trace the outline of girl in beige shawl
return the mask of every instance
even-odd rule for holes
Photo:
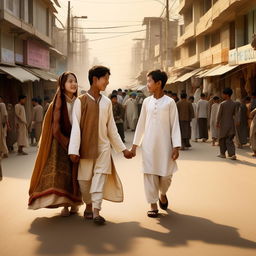
[[[38,153],[34,169],[31,180],[29,192],[29,209],[49,208],[64,207],[60,214],[63,216],[68,216],[73,213],[77,213],[78,209],[78,205],[82,204],[80,192],[77,181],[77,165],[72,163],[69,159],[67,151],[71,132],[71,116],[73,105],[77,95],[77,79],[74,73],[66,72],[59,77],[58,84],[58,89],[54,99],[50,105],[45,116],[42,131],[41,139]],[[70,211],[68,207],[71,207]]]

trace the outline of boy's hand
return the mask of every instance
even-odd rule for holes
[[[136,150],[137,146],[135,145],[133,145],[131,149],[132,150],[130,150],[133,155],[134,158],[136,155]]]
[[[174,160],[178,159],[179,155],[179,148],[173,148],[172,155],[172,159]]]
[[[80,159],[81,158],[77,155],[75,155],[71,154],[70,156],[70,160],[74,163],[78,163]]]
[[[123,154],[125,158],[130,159],[134,156],[133,155],[132,152],[126,149],[126,150],[123,151]]]

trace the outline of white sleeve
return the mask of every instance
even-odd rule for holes
[[[147,113],[146,108],[146,102],[148,102],[144,100],[142,106],[140,116],[137,125],[134,137],[133,144],[139,146],[141,145],[145,130],[146,118]]]
[[[173,147],[181,147],[181,133],[180,131],[179,118],[176,104],[173,100],[171,103],[170,109],[170,113],[171,131],[171,135],[172,143]]]
[[[69,145],[68,150],[68,154],[71,155],[71,154],[80,156],[79,155],[79,153],[81,141],[80,118],[81,120],[81,103],[80,99],[76,99],[76,101],[75,101],[72,113],[72,127]]]
[[[110,142],[112,146],[116,152],[121,152],[125,150],[126,148],[126,147],[122,141],[122,140],[119,134],[118,133],[117,127],[114,120],[112,107],[112,103],[110,102],[108,110],[108,121],[107,125],[108,135]]]

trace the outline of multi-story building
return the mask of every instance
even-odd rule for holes
[[[256,54],[250,45],[252,34],[256,32],[254,10],[256,7],[256,0],[180,0],[179,13],[183,16],[184,24],[179,26],[177,46],[175,50],[175,61],[174,65],[176,72],[180,75],[174,82],[179,83],[178,87],[191,94],[199,86],[203,86],[202,90],[210,94],[219,94],[224,87],[231,87],[235,90],[234,98],[240,98],[251,93],[254,89],[253,84],[248,85],[254,78],[253,70]],[[252,63],[245,66],[244,63]]]
[[[56,54],[56,50],[53,46],[53,29],[55,26],[55,18],[54,13],[57,12],[52,1],[48,0],[2,0],[0,3],[0,87],[0,93],[7,103],[16,104],[19,94],[24,94],[28,97],[27,108],[28,117],[30,116],[31,106],[30,98],[39,96],[42,100],[44,96],[52,96],[56,89],[56,83],[57,75],[50,72],[51,66],[51,61],[52,54]],[[55,4],[58,4],[57,0],[54,0]],[[51,72],[56,71],[52,69]]]

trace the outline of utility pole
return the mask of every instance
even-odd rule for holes
[[[69,70],[71,66],[70,59],[71,56],[70,55],[71,42],[70,41],[70,34],[71,28],[70,23],[71,17],[70,12],[71,8],[70,5],[70,1],[68,1],[68,8],[67,23],[67,66],[68,70]]]
[[[166,0],[166,34],[165,32],[166,38],[166,57],[165,68],[166,70],[164,71],[168,72],[168,67],[169,53],[168,55],[169,51],[169,46],[168,48],[169,44],[169,0]]]

